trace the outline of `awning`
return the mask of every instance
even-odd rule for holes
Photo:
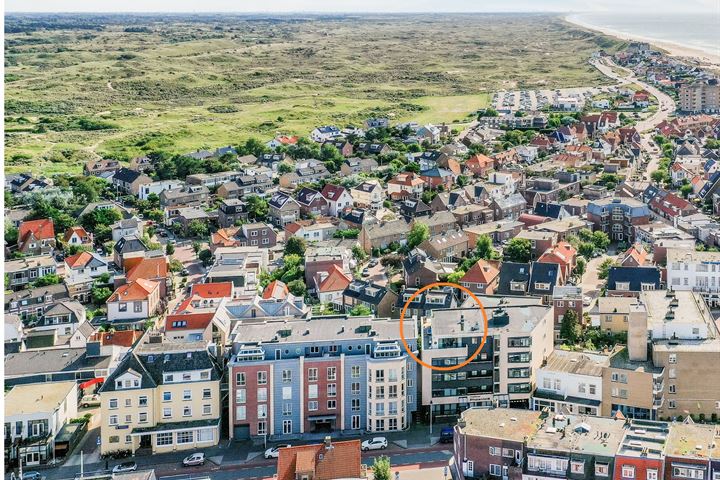
[[[309,415],[308,420],[317,422],[318,421],[326,421],[335,420],[337,417],[337,415],[319,415],[317,416],[310,416]]]
[[[82,383],[78,386],[82,389],[84,389],[96,384],[103,383],[105,378],[101,377],[97,377],[97,378],[92,379]]]
[[[207,428],[214,428],[219,426],[220,418],[214,419],[161,423],[154,426],[139,428],[133,428],[131,432],[132,436],[151,434],[164,433],[181,430],[193,430]]]

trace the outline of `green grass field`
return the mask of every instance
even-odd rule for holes
[[[41,25],[35,17],[6,16],[6,116],[5,159],[7,172],[31,170],[42,173],[79,172],[85,160],[100,157],[126,159],[159,149],[178,153],[236,143],[252,135],[267,140],[277,133],[304,134],[319,124],[358,124],[371,115],[388,115],[395,121],[416,121],[421,123],[466,122],[470,113],[487,105],[491,91],[501,88],[571,87],[608,83],[586,60],[592,51],[615,46],[611,40],[573,27],[556,18],[543,15],[500,15],[265,17],[217,16],[195,17],[76,16],[46,19]]]

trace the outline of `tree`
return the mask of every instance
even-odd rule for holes
[[[610,267],[614,265],[614,261],[612,258],[608,258],[601,263],[598,268],[598,278],[601,279],[607,279]]]
[[[586,267],[587,263],[585,259],[581,257],[577,259],[575,268],[574,272],[578,277],[582,277],[586,270]]]
[[[287,286],[288,290],[294,295],[300,297],[304,297],[307,292],[307,288],[305,282],[301,279],[297,279],[288,283]]]
[[[408,234],[407,239],[407,244],[410,249],[414,248],[422,243],[430,237],[430,230],[427,224],[421,223],[416,222],[413,226]]]
[[[593,243],[589,242],[582,242],[578,247],[578,253],[583,256],[587,258],[591,258],[595,250],[595,247]]]
[[[209,249],[205,249],[199,252],[198,257],[201,262],[202,262],[203,266],[209,266],[212,261],[212,257],[213,257],[212,253]]]
[[[94,304],[99,306],[105,304],[108,298],[112,295],[112,291],[107,287],[92,287],[91,294]]]
[[[504,252],[506,261],[525,263],[529,262],[531,258],[531,251],[532,247],[530,239],[518,238],[512,238],[505,248]]]
[[[33,283],[33,287],[40,287],[54,285],[61,283],[61,279],[59,275],[52,273],[54,274],[47,274],[39,278]]]
[[[187,226],[187,232],[190,237],[205,237],[208,233],[208,226],[203,222],[199,220],[195,219],[190,221]]]
[[[305,255],[304,254],[306,249],[306,243],[304,239],[294,236],[292,236],[286,240],[284,251],[285,255],[297,255],[301,257]]]
[[[375,458],[372,469],[373,469],[373,478],[376,480],[391,480],[391,465],[388,457],[384,456],[380,456]]]
[[[560,336],[570,344],[575,344],[580,336],[581,334],[581,328],[578,321],[577,314],[574,310],[568,309],[564,314],[561,323]]]
[[[602,251],[606,251],[610,243],[610,239],[606,232],[599,231],[595,231],[592,235],[592,241],[595,248]]]
[[[467,273],[462,270],[457,270],[447,276],[447,282],[458,284],[460,280],[465,274],[465,273]]]
[[[692,185],[688,183],[680,187],[680,193],[681,193],[683,197],[687,199],[689,196],[691,192],[692,194],[693,189]]]
[[[197,256],[202,248],[202,244],[199,242],[195,241],[193,242],[192,243],[192,249],[194,252],[196,256]]]
[[[491,237],[487,234],[483,234],[478,237],[476,244],[476,251],[477,257],[481,259],[488,260],[494,259],[497,257],[497,253],[493,247],[493,242]]]
[[[665,170],[660,169],[653,172],[652,172],[650,176],[653,181],[657,183],[662,183],[666,177],[667,175],[667,171]]]
[[[6,223],[5,228],[5,240],[8,245],[16,245],[18,238],[18,229],[10,223]]]
[[[247,208],[248,214],[252,219],[257,220],[265,220],[268,214],[269,208],[268,202],[264,199],[256,195],[249,195],[245,200],[247,204]]]
[[[278,173],[282,175],[282,174],[289,173],[293,172],[293,168],[290,164],[283,162],[281,162],[278,166]]]
[[[355,245],[352,249],[352,254],[354,259],[358,262],[360,262],[364,261],[367,257],[367,255],[363,249],[359,245]]]
[[[174,254],[175,250],[175,248],[173,244],[169,243],[167,244],[166,245],[166,250],[165,248],[166,255],[170,256]]]
[[[364,305],[358,304],[349,311],[349,316],[367,316],[372,314],[372,312],[370,308]]]

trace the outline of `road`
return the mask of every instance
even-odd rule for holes
[[[653,171],[657,170],[661,152],[653,153],[655,146],[652,139],[655,126],[667,119],[674,113],[676,108],[675,103],[671,97],[657,88],[637,78],[628,70],[620,67],[608,59],[594,60],[590,63],[595,66],[601,73],[620,82],[627,83],[627,82],[639,85],[658,100],[658,110],[648,117],[637,122],[636,128],[641,134],[641,144],[642,150],[650,156],[650,160],[648,164],[641,172],[645,181],[650,181],[650,175]],[[613,68],[623,72],[627,72],[627,75],[616,74]]]
[[[209,457],[205,465],[185,468],[181,466],[181,458],[190,452],[171,454],[139,456],[134,459],[137,463],[139,470],[154,468],[157,478],[168,480],[188,480],[192,478],[209,477],[215,480],[225,480],[271,478],[276,471],[277,459],[264,459],[262,454],[247,461],[224,461],[224,457],[231,456],[229,451],[225,456]],[[392,446],[386,450],[362,452],[362,463],[370,467],[377,456],[388,456],[393,467],[406,467],[411,470],[439,467],[447,464],[451,456],[451,445],[436,444],[428,447],[403,449],[397,446]],[[77,478],[80,473],[79,463],[72,465],[66,463],[59,467],[51,468],[26,467],[25,471],[37,469],[45,480],[69,480]],[[106,472],[104,461],[86,464],[84,470],[85,477]],[[108,465],[110,469],[115,465],[127,460],[110,460]],[[8,473],[6,480],[10,478]]]

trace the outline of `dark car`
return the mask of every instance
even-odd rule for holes
[[[454,435],[454,431],[452,427],[445,427],[441,430],[440,437],[440,443],[452,443],[453,441]]]

